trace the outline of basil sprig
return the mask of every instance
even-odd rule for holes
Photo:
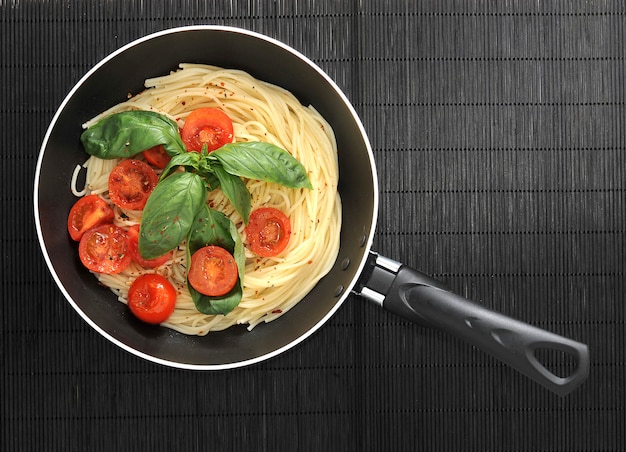
[[[205,148],[200,152],[187,152],[175,122],[164,116],[151,111],[128,111],[107,116],[83,132],[81,140],[88,154],[105,159],[132,157],[142,151],[161,144],[172,158],[170,162],[163,170],[159,182],[151,194],[143,211],[139,239],[139,252],[146,259],[152,259],[168,253],[186,240],[188,265],[194,252],[207,245],[217,245],[226,249],[234,256],[239,272],[239,281],[229,293],[220,297],[208,297],[188,286],[197,309],[206,314],[226,314],[239,304],[242,296],[245,265],[244,247],[235,225],[222,213],[207,207],[207,192],[220,188],[247,225],[250,212],[251,196],[241,177],[269,182],[295,189],[313,189],[306,170],[299,161],[286,151],[272,144],[259,142],[229,143],[210,153]]]

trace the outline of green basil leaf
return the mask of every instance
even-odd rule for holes
[[[200,154],[199,161],[197,169],[198,173],[203,176],[207,184],[207,189],[210,191],[214,190],[220,187],[220,179],[216,176],[215,171],[215,167],[218,166],[215,162],[208,159],[208,153],[206,143],[202,148]]]
[[[240,302],[242,298],[242,291],[240,285],[235,285],[229,293],[221,297],[210,297],[196,291],[192,286],[188,284],[188,288],[197,310],[203,314],[212,315],[226,315],[236,307]]]
[[[214,190],[220,187],[220,180],[212,173],[206,173],[203,175],[207,186],[207,189],[210,191]]]
[[[250,213],[251,205],[251,194],[244,183],[239,176],[233,175],[227,172],[219,165],[214,165],[213,172],[219,181],[220,185],[222,191],[242,218],[247,226]]]
[[[200,163],[200,155],[195,152],[186,152],[173,156],[170,161],[163,170],[160,179],[162,180],[166,178],[171,173],[175,171],[179,166],[183,166],[187,169],[193,169],[198,170]]]
[[[276,183],[291,188],[304,188],[313,189],[304,166],[299,161],[286,151],[270,143],[258,142],[247,142],[245,143],[229,143],[210,153],[208,159],[219,161],[227,172],[233,175]]]
[[[132,157],[142,151],[158,145],[163,145],[167,153],[172,156],[186,152],[186,148],[180,136],[177,123],[165,116],[151,111],[136,110],[121,112],[105,117],[84,131],[81,135],[81,141],[87,153],[100,158],[107,159]]]
[[[210,208],[205,203],[200,209],[193,222],[192,226],[189,231],[189,235],[187,241],[187,249],[190,256],[202,247],[209,245],[216,245],[225,248],[231,253],[234,251],[235,241],[231,234],[230,227],[232,223],[228,217],[223,213]]]
[[[239,276],[239,284],[243,292],[243,283],[245,272],[245,266],[246,262],[245,251],[243,242],[235,225],[231,221],[229,230],[234,243],[233,255],[237,264],[238,268]]]
[[[187,262],[189,267],[193,253],[206,245],[215,245],[225,248],[234,256],[237,263],[239,275],[238,283],[228,294],[218,297],[212,297],[199,293],[188,283],[188,288],[197,309],[204,314],[211,315],[226,314],[236,307],[241,300],[243,293],[243,280],[245,269],[245,256],[243,244],[236,228],[229,218],[222,213],[214,210],[205,205],[200,211],[195,219],[187,240]]]
[[[200,176],[194,173],[180,172],[174,174],[159,182],[150,196],[143,211],[139,239],[139,249],[141,256],[147,259],[152,259],[160,256],[176,248],[188,235],[197,214],[206,203],[206,190],[204,182]]]

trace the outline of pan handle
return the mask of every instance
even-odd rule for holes
[[[572,340],[497,313],[448,291],[442,283],[414,269],[372,252],[369,265],[364,274],[365,282],[356,289],[358,294],[392,312],[414,322],[444,330],[494,356],[560,396],[565,396],[585,381],[589,373],[589,357],[587,345]],[[557,376],[546,368],[536,357],[535,352],[540,349],[553,350],[571,355],[576,361],[576,367],[571,375],[564,377]]]

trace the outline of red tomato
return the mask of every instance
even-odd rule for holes
[[[128,237],[126,233],[123,229],[112,224],[104,224],[92,228],[85,232],[82,237],[79,244],[79,257],[85,267],[95,272],[110,274],[120,273],[131,263],[131,256],[128,250]]]
[[[287,247],[291,233],[291,225],[287,216],[278,209],[270,207],[265,207],[254,210],[250,215],[248,225],[246,228],[246,236],[249,247],[255,254],[265,257],[270,257],[278,255]]]
[[[158,177],[153,169],[147,164],[139,160],[132,159],[128,159],[120,162],[112,171],[108,179],[109,195],[112,202],[121,208],[133,210],[141,210],[145,205],[149,196],[156,185],[158,181]]]
[[[238,278],[238,269],[234,257],[226,250],[218,246],[210,245],[199,249],[192,255],[190,267],[188,273],[188,279],[189,283],[194,289],[203,294],[209,296],[221,296],[230,292],[237,282]]]
[[[129,254],[131,255],[131,259],[144,268],[154,268],[162,265],[172,257],[173,252],[166,253],[165,255],[149,260],[145,259],[139,254],[138,243],[140,227],[139,225],[133,225],[127,232],[129,240]]]
[[[176,297],[176,291],[172,284],[164,277],[158,274],[145,274],[140,276],[134,281],[129,289],[128,296],[128,305],[132,313],[138,318],[146,323],[157,324],[164,322],[174,312]]]
[[[156,167],[161,169],[165,168],[170,161],[171,157],[164,149],[163,145],[159,145],[152,148],[146,150],[141,153],[147,162]]]
[[[96,195],[89,195],[79,199],[70,210],[68,218],[68,231],[72,239],[79,242],[83,234],[89,229],[95,226],[105,223],[112,223],[114,216],[114,211],[103,199]]]
[[[199,152],[206,143],[209,152],[217,149],[224,145],[233,141],[234,134],[232,120],[222,111],[215,108],[201,108],[190,112],[181,131],[181,137],[186,146],[188,151],[194,151]]]

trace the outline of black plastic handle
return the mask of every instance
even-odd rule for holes
[[[562,396],[568,394],[585,381],[589,372],[589,353],[586,345],[508,317],[485,308],[447,290],[442,283],[412,268],[398,264],[397,268],[393,268],[394,261],[382,258],[385,262],[393,264],[374,268],[369,275],[368,281],[361,289],[361,295],[378,302],[386,309],[409,320],[444,330],[485,351],[516,369],[552,391]],[[575,359],[577,364],[572,374],[566,377],[559,377],[547,369],[537,358],[535,352],[539,349],[556,350],[570,355]],[[378,300],[372,294],[384,294]]]

